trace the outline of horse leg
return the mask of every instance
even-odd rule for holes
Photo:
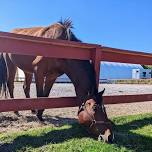
[[[44,77],[43,72],[39,72],[37,69],[35,72],[34,70],[35,81],[36,85],[37,97],[43,97],[43,91]],[[40,109],[36,112],[38,113],[36,114],[38,118],[40,121],[44,121],[42,117],[42,116],[44,109]]]
[[[30,87],[32,80],[32,74],[25,72],[24,71],[25,76],[24,85],[23,83],[23,88],[26,98],[30,98]],[[36,113],[35,110],[31,110],[31,111],[34,115]]]
[[[7,55],[6,54],[6,58],[7,70],[9,74],[8,75],[7,85],[10,96],[10,98],[14,98],[14,81],[17,68],[11,61]],[[18,116],[20,116],[18,111],[14,111],[14,113]]]
[[[30,98],[30,85],[32,81],[32,75],[28,73],[24,72],[25,76],[24,85],[23,83],[23,88],[26,98]]]
[[[10,95],[10,98],[14,98],[14,92],[13,94],[14,90],[14,80],[9,78],[9,79],[7,83],[8,90]],[[14,115],[15,114],[18,116],[20,116],[18,111],[14,111]]]
[[[46,76],[45,82],[44,85],[44,97],[48,97],[52,87],[55,81],[58,76],[59,75],[54,75],[56,76],[51,77],[53,76]]]

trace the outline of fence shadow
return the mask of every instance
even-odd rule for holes
[[[22,135],[17,137],[10,143],[3,143],[0,147],[0,151],[10,152],[15,152],[19,150],[23,149],[27,146],[29,146],[35,148],[41,147],[49,143],[54,144],[62,143],[63,142],[72,139],[76,138],[80,139],[84,137],[86,137],[90,138],[87,133],[85,129],[75,122],[74,124],[71,124],[71,127],[66,129],[56,130],[51,131],[38,136],[36,136]],[[135,130],[141,128],[150,124],[152,124],[152,118],[144,118],[146,119],[137,120],[121,125],[114,125],[114,130],[116,134],[116,139],[114,145],[114,146],[119,147],[125,147],[129,150],[132,150],[136,152],[150,151],[151,144],[152,142],[152,138],[138,134],[132,132],[131,130]],[[67,119],[68,118],[61,118],[61,121],[63,121]],[[51,117],[48,121],[52,122]],[[60,120],[60,116],[56,119]]]
[[[28,125],[30,129],[31,127],[33,122],[38,123],[34,125],[42,126],[49,125],[58,126],[62,126],[66,124],[71,124],[77,122],[77,119],[73,118],[68,118],[63,116],[61,117],[57,116],[53,116],[45,114],[44,113],[43,117],[45,121],[45,122],[40,124],[40,121],[39,123],[38,119],[35,114],[31,114],[27,115],[29,114],[20,115],[19,117],[15,115],[14,116],[12,112],[9,116],[9,114],[5,115],[0,115],[0,129],[5,127],[7,131],[7,127],[10,127],[11,124],[11,126],[16,128],[16,124],[18,124],[19,127],[23,127],[25,125],[28,130]]]
[[[77,122],[78,120],[74,118],[68,118],[57,116],[53,116],[53,117],[49,115],[46,115],[45,113],[44,117],[44,121],[45,119],[44,123],[41,124],[46,125],[50,125],[51,124],[52,125],[53,123],[53,126],[60,127],[66,124],[71,124]],[[34,116],[30,115],[32,116],[26,116],[26,121],[28,122],[32,122],[33,120],[38,121],[37,117],[33,115]]]

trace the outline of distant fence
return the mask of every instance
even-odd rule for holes
[[[60,40],[47,39],[38,37],[34,37],[16,34],[4,32],[0,32],[0,51],[2,52],[4,51],[10,53],[26,55],[41,55],[47,57],[62,58],[71,59],[92,60],[94,64],[94,67],[96,71],[97,86],[99,83],[100,62],[103,61],[117,62],[130,63],[138,64],[151,65],[152,63],[152,54],[132,51],[112,48],[102,46],[94,44],[90,44]],[[18,99],[2,99],[0,102],[0,112],[20,110],[40,109],[68,107],[78,106],[79,102],[76,97],[62,97],[58,98],[52,98]],[[104,96],[104,102],[105,104],[128,103],[133,102],[152,101],[152,94],[143,94],[141,95],[124,95],[108,96]]]

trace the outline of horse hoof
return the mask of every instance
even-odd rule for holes
[[[43,120],[42,116],[37,115],[37,117],[40,122],[44,122],[44,118]]]
[[[42,118],[38,118],[41,123],[45,122],[44,121],[44,119]]]
[[[19,117],[21,116],[18,111],[14,111],[14,114]]]
[[[31,110],[32,115],[33,114],[36,114],[36,110]]]

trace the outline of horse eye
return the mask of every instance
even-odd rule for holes
[[[96,111],[97,107],[95,104],[92,108],[95,112]]]
[[[86,104],[90,106],[92,104],[89,102]]]

